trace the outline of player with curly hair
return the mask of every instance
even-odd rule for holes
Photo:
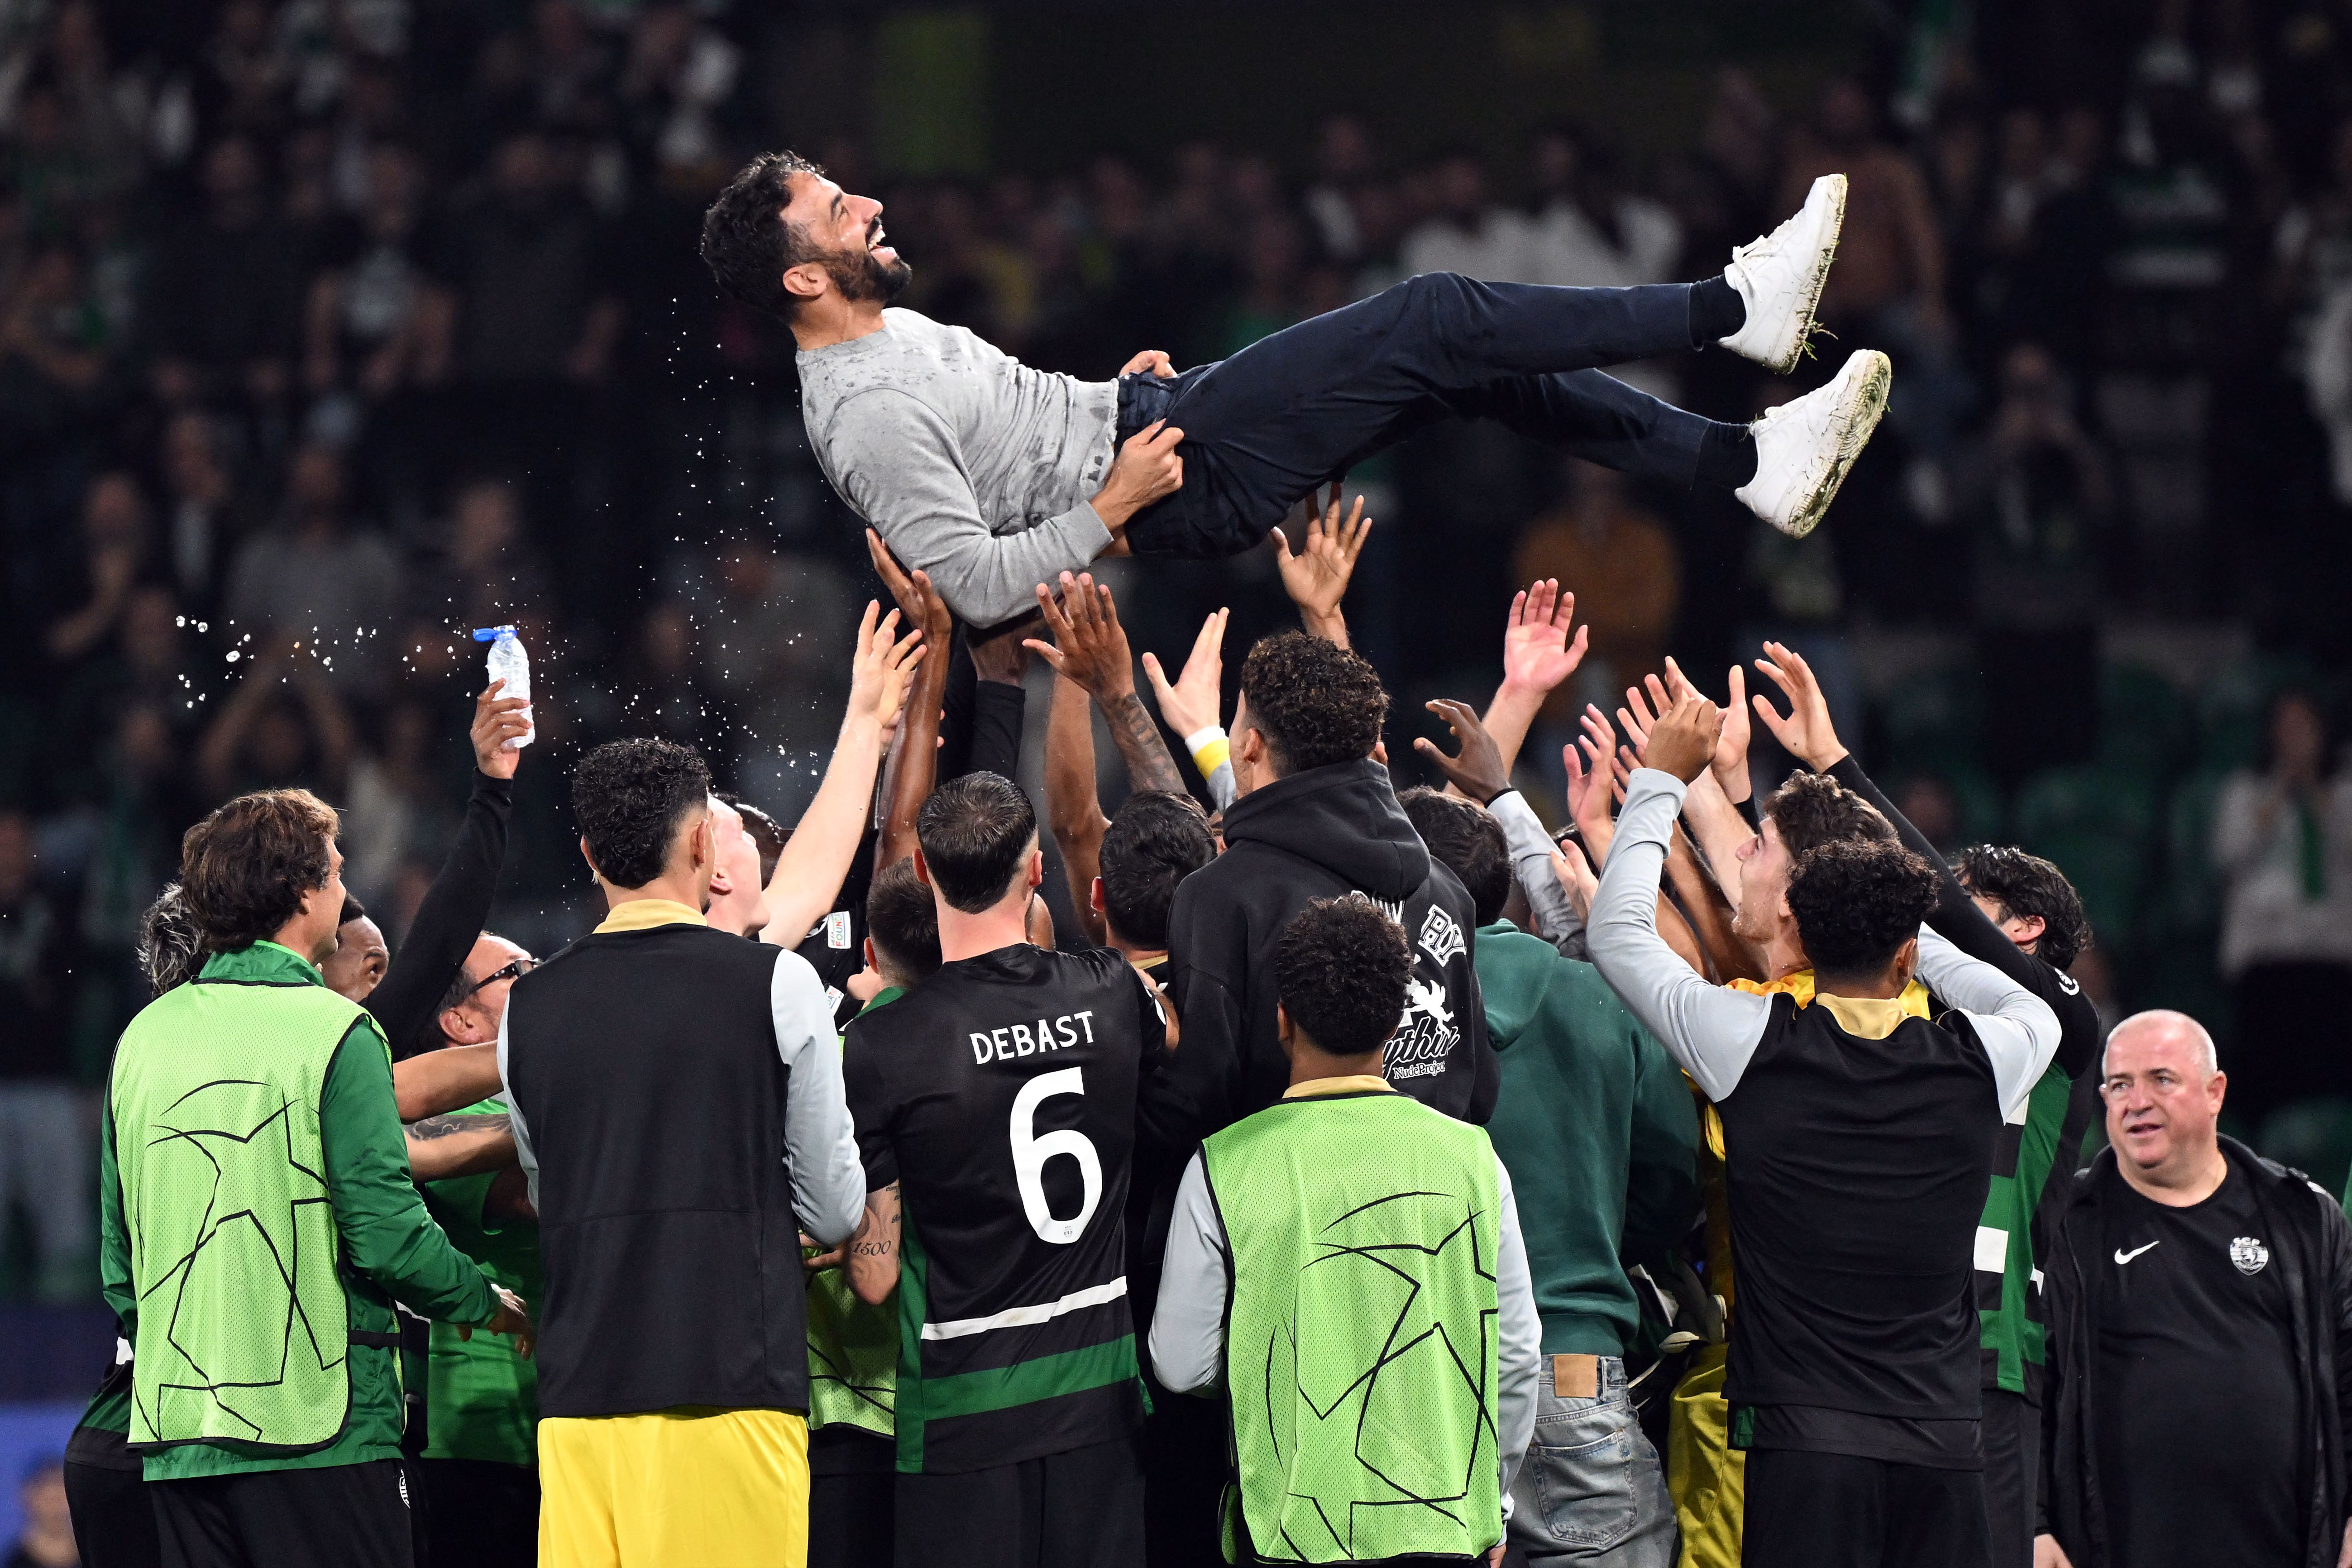
[[[2006,1117],[2023,1102],[2059,1046],[2059,1022],[2047,1003],[1920,924],[1939,898],[1936,871],[1900,844],[1851,837],[1811,847],[1794,859],[1784,895],[1814,976],[1811,1000],[1709,985],[1656,934],[1657,880],[1686,787],[1708,768],[1723,728],[1723,712],[1689,692],[1651,731],[1590,910],[1589,944],[1603,976],[1716,1105],[1723,1123],[1740,1295],[1724,1391],[1732,1406],[1732,1446],[1746,1450],[1744,1562],[1761,1565],[1886,1561],[1932,1567],[1983,1564],[1988,1553],[1974,1263],[1994,1147]],[[1948,1010],[1930,1020],[1904,1001],[1915,973]]]

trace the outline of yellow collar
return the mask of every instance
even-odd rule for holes
[[[1282,1096],[1285,1100],[1311,1098],[1368,1092],[1393,1092],[1391,1085],[1379,1075],[1348,1075],[1306,1081],[1289,1086]]]
[[[1926,1019],[1931,1016],[1928,994],[1924,984],[1915,977],[1897,998],[1872,1000],[1816,994],[1814,972],[1806,968],[1770,982],[1761,983],[1740,979],[1729,983],[1732,988],[1766,995],[1783,991],[1792,995],[1800,1008],[1822,1001],[1848,1034],[1863,1038],[1885,1038],[1906,1016]]]
[[[614,906],[604,921],[595,928],[595,934],[640,931],[674,923],[684,923],[700,926],[708,923],[702,913],[674,900],[659,899],[632,900]]]

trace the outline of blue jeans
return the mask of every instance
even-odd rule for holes
[[[1512,1488],[1513,1513],[1508,1529],[1508,1543],[1534,1568],[1550,1564],[1606,1564],[1610,1568],[1673,1568],[1679,1553],[1677,1525],[1659,1457],[1637,1423],[1621,1358],[1599,1357],[1596,1397],[1560,1397],[1555,1389],[1553,1356],[1543,1357],[1535,1436]]]
[[[1118,439],[1163,417],[1183,431],[1184,483],[1178,491],[1136,514],[1126,531],[1133,553],[1211,558],[1254,548],[1311,489],[1446,416],[1494,419],[1524,435],[1612,468],[1687,486],[1695,477],[1701,440],[1711,422],[1633,389],[1596,368],[1691,350],[1689,285],[1582,289],[1481,282],[1446,272],[1412,277],[1371,298],[1286,328],[1224,360],[1163,381],[1145,373],[1121,378]]]

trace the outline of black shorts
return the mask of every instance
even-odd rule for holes
[[[930,1568],[951,1563],[959,1568],[1133,1568],[1144,1560],[1142,1446],[1139,1433],[1114,1440],[1010,1465],[956,1474],[897,1476],[895,1563],[901,1568]]]
[[[161,1559],[154,1512],[134,1456],[128,1469],[118,1464],[90,1463],[69,1455],[62,1468],[68,1508],[82,1568],[158,1568]],[[74,1440],[79,1446],[83,1433],[78,1429]]]
[[[414,1473],[422,1486],[433,1522],[422,1568],[534,1568],[537,1562],[540,1490],[536,1468],[492,1461],[429,1458],[415,1462]]]
[[[897,1479],[893,1440],[846,1426],[834,1426],[811,1434],[808,1568],[874,1568],[891,1560]]]
[[[1988,1562],[1983,1474],[1979,1470],[1945,1468],[1792,1449],[1763,1448],[1747,1451],[1742,1563],[1745,1568],[1984,1568]]]
[[[403,1460],[384,1459],[352,1465],[148,1482],[165,1568],[312,1568],[331,1563],[338,1568],[415,1568],[410,1529],[409,1480]]]

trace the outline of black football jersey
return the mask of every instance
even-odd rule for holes
[[[1165,1018],[1154,996],[1122,958],[1106,950],[1065,953],[1019,944],[947,964],[891,1005],[861,1015],[847,1029],[845,1079],[870,1189],[898,1183],[901,1200],[900,1358],[896,1421],[900,1471],[946,1473],[992,1468],[1112,1439],[1136,1430],[1143,1410],[1126,1272],[1123,1217],[1129,1188],[1137,1085],[1165,1053]]]

